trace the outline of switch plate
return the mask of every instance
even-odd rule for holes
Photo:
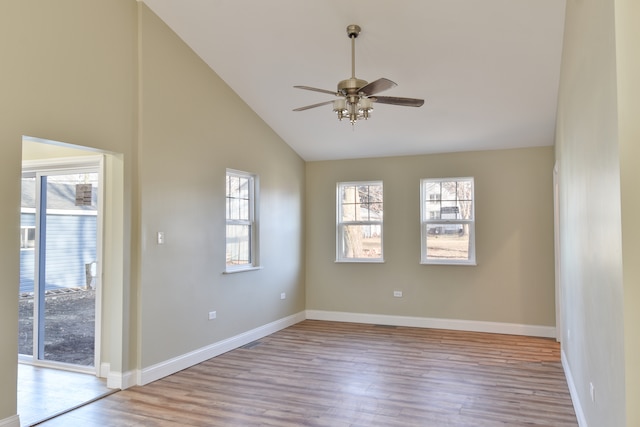
[[[211,320],[216,319],[217,315],[216,311],[210,311],[208,315],[208,319]]]
[[[161,231],[157,232],[157,244],[159,245],[163,245],[165,242],[165,233]]]
[[[394,297],[403,297],[403,292],[401,291],[394,291],[393,294]]]
[[[283,291],[280,295],[280,299],[282,300],[286,299],[286,293],[284,292]]]

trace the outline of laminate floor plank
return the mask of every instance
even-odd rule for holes
[[[305,320],[293,326],[150,384],[122,391],[43,424],[48,427],[81,425],[85,427],[102,426],[202,427],[213,426],[408,427],[574,427],[578,426],[560,360],[560,347],[554,340],[519,336]]]

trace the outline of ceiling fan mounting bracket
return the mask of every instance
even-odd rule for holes
[[[346,27],[348,28],[346,30],[349,37],[350,38],[354,38],[358,37],[358,36],[361,31],[361,27],[357,25],[353,24],[350,25]]]

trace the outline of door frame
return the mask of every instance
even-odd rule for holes
[[[39,175],[72,173],[90,170],[98,172],[98,202],[96,232],[96,236],[95,319],[94,342],[94,367],[89,367],[39,359],[33,356],[19,355],[19,361],[37,366],[58,368],[77,372],[92,373],[99,377],[101,364],[102,298],[103,236],[104,232],[104,181],[105,155],[89,155],[75,157],[55,158],[40,160],[23,160],[22,165],[22,175],[29,174]],[[36,228],[35,251],[36,261],[34,275],[34,290],[37,285],[39,274],[39,257],[40,245],[39,227]],[[39,293],[34,293],[34,333],[33,337],[34,347],[38,339],[38,330],[35,319],[39,305]],[[40,209],[36,208],[36,224],[40,223]],[[37,199],[40,200],[39,190],[41,185],[37,184]]]
[[[556,340],[561,343],[562,335],[562,304],[563,294],[560,271],[561,265],[560,258],[561,254],[560,241],[560,217],[559,172],[558,165],[556,162],[553,169],[553,189],[554,221],[554,250],[555,296]]]

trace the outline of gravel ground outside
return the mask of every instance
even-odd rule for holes
[[[86,366],[94,366],[95,306],[95,293],[93,289],[72,288],[63,290],[47,291],[45,298],[45,360],[61,362]],[[22,294],[19,299],[19,354],[33,355],[33,315],[34,297],[29,294]]]

